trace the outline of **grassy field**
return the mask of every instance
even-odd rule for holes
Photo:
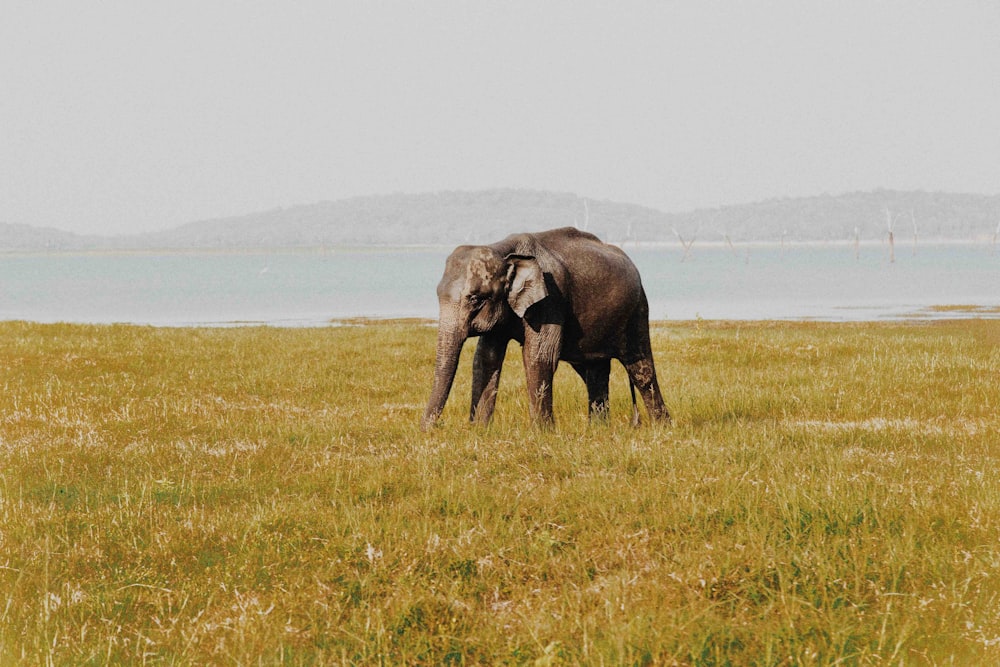
[[[440,427],[425,435],[417,425],[430,386],[435,329],[417,322],[397,322],[318,329],[181,329],[0,323],[0,664],[450,664],[997,664],[1000,656],[1000,321],[911,324],[687,323],[653,325],[654,351],[674,426],[631,428],[625,373],[613,369],[611,423],[587,425],[584,386],[567,368],[557,374],[555,431],[529,428],[518,352],[509,356],[494,425],[485,429],[467,425],[470,345]]]

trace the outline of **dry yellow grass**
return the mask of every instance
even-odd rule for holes
[[[434,328],[413,321],[318,329],[169,329],[0,323],[0,663],[337,664],[984,664],[1000,662],[1000,486],[995,473],[1000,453],[1000,322],[917,324],[682,323],[653,325],[654,349],[674,426],[632,428],[624,372],[614,369],[610,424],[587,425],[583,383],[565,369],[557,375],[555,431],[530,429],[517,353],[510,355],[494,424],[485,430],[466,424],[469,369],[466,357],[441,427],[425,435],[417,429],[433,366]]]

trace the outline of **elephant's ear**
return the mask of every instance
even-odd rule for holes
[[[534,257],[522,255],[507,255],[506,260],[508,265],[507,278],[507,296],[510,306],[519,317],[523,317],[528,308],[547,296],[547,292],[543,273],[540,266]]]

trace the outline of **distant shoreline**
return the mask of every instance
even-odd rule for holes
[[[443,249],[448,246],[393,244],[395,245],[356,245],[301,247],[294,246],[286,247],[234,248],[146,248],[124,249],[102,249],[0,250],[0,256],[35,256],[42,257],[65,256],[174,256],[178,255],[207,256],[217,255],[222,256],[244,255],[255,256],[279,254],[290,255],[316,255],[348,253],[382,252]]]
[[[163,248],[23,249],[0,249],[0,257],[105,256],[136,256],[217,255],[224,256],[241,255],[254,256],[274,254],[295,255],[334,255],[340,253],[398,252],[449,250],[461,244],[376,244],[368,245],[354,244],[319,246],[253,247],[241,248]],[[857,247],[861,248],[884,247],[888,245],[888,240],[833,240],[739,241],[699,240],[695,238],[690,244],[691,249],[790,248],[839,247],[846,248]],[[916,247],[955,246],[978,246],[989,247],[997,245],[992,239],[984,238],[975,240],[953,239],[918,239]],[[684,250],[684,245],[678,241],[621,241],[608,243],[623,249],[669,249]],[[894,243],[898,249],[911,249],[915,246],[911,237],[900,236]]]

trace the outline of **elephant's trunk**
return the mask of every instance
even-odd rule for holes
[[[426,430],[433,426],[444,408],[454,380],[462,347],[467,337],[464,330],[453,323],[448,324],[443,318],[440,323],[437,340],[436,359],[433,385],[431,394],[422,421],[422,428]]]

